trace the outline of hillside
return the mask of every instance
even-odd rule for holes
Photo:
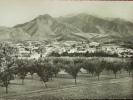
[[[10,39],[14,39],[23,40],[31,38],[31,36],[30,35],[20,28],[12,28],[4,27],[0,27],[0,38],[1,40]]]
[[[22,24],[20,24],[13,27],[17,28],[21,28],[25,31],[33,38],[38,38],[40,37],[47,38],[51,37],[55,35],[63,34],[72,33],[81,32],[80,30],[69,24],[61,22],[59,22],[50,16],[51,15],[46,14],[45,15],[41,15],[36,18],[33,20],[29,22]]]
[[[15,25],[15,26],[11,28],[5,27],[0,27],[0,39],[11,39],[22,40],[33,39],[46,40],[51,39],[49,40],[55,39],[60,41],[65,40],[65,41],[69,40],[82,41],[87,41],[87,40],[100,42],[104,42],[122,40],[120,41],[124,40],[124,41],[129,37],[133,37],[133,23],[119,18],[109,18],[111,19],[106,18],[102,18],[95,16],[94,16],[84,13],[80,14],[71,14],[64,16],[56,18],[54,18],[48,14],[40,15],[32,20],[28,22],[21,24]],[[132,38],[130,38],[130,41],[132,41]]]
[[[83,14],[79,14],[71,17],[61,18],[64,19],[60,21],[67,23],[68,23],[78,28],[82,31],[86,33],[100,33],[111,34],[108,32],[110,32],[121,35],[122,36],[128,36],[133,35],[133,23],[119,18],[117,18],[110,20],[104,19],[90,15],[89,15],[85,13],[81,13]]]

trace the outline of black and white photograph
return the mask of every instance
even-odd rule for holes
[[[91,1],[55,0],[0,0],[0,100],[16,100],[20,99],[23,100],[53,100],[88,99],[133,99],[133,1]]]

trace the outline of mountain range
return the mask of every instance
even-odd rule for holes
[[[10,39],[23,40],[33,39],[46,40],[48,39],[62,41],[72,40],[81,41],[88,41],[88,40],[92,41],[105,42],[109,41],[126,40],[132,41],[133,39],[133,23],[119,18],[114,18],[110,19],[106,18],[101,18],[93,15],[85,14],[87,13],[83,13],[79,14],[71,14],[69,15],[56,18],[53,17],[47,14],[43,15],[40,15],[34,19],[28,22],[21,24],[15,25],[15,26],[10,28],[8,27],[0,27],[0,40]]]

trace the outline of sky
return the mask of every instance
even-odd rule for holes
[[[74,13],[77,14],[82,13],[86,13],[96,15],[101,17],[118,18],[127,19],[125,20],[132,21],[133,23],[133,1],[63,1],[55,0],[57,1],[39,0],[0,0],[0,26],[12,27],[18,24],[22,24],[26,22],[28,22],[33,19],[40,15],[48,14],[54,17],[62,16]]]

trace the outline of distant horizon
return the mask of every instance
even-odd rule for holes
[[[66,15],[72,14],[76,14],[87,13],[87,14],[103,18],[118,18],[123,19],[128,21],[133,22],[133,11],[132,13],[133,5],[133,1],[46,1],[48,0],[44,1],[28,0],[27,1],[23,0],[9,0],[11,1],[5,0],[0,0],[0,17],[1,15],[0,22],[0,26],[8,27],[12,27],[18,24],[22,24],[28,22],[32,20],[40,15],[48,14],[53,17],[68,16]]]

